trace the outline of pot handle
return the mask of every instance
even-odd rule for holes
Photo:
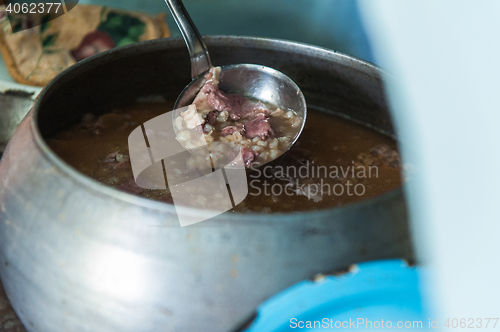
[[[200,34],[189,15],[181,0],[165,0],[166,3],[176,23],[180,30],[188,49],[191,61],[191,77],[194,79],[209,71],[212,66],[207,48]]]

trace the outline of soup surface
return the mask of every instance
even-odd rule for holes
[[[284,157],[271,164],[259,167],[255,164],[247,170],[248,196],[231,211],[236,212],[261,212],[265,213],[292,212],[329,208],[365,200],[400,187],[402,183],[399,158],[394,140],[376,131],[345,119],[309,108],[305,129],[296,143]],[[80,123],[68,127],[53,135],[48,141],[50,147],[66,162],[81,172],[99,182],[133,194],[167,203],[173,203],[170,189],[144,189],[137,186],[133,178],[128,149],[128,137],[133,130],[148,120],[172,110],[173,103],[141,103],[127,108],[117,109],[98,117],[91,114],[85,115]],[[205,197],[200,196],[198,204],[202,208],[207,202]],[[211,199],[218,199],[217,194]]]

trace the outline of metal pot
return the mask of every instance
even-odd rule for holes
[[[344,267],[356,262],[393,257],[411,258],[405,202],[400,189],[369,200],[340,208],[296,214],[224,214],[199,224],[183,228],[179,227],[173,206],[134,196],[100,184],[81,174],[63,162],[47,147],[44,137],[71,122],[76,121],[89,110],[96,112],[132,102],[140,97],[160,94],[169,99],[174,98],[190,80],[189,58],[182,39],[162,39],[119,48],[80,62],[62,73],[44,88],[31,111],[18,127],[5,152],[0,165],[0,277],[14,308],[29,331],[45,332],[74,331],[233,331],[252,316],[257,306],[268,297],[301,280]],[[248,37],[216,36],[206,38],[214,64],[255,63],[274,67],[291,77],[303,90],[311,111],[320,108],[342,113],[392,135],[393,131],[384,93],[381,71],[372,65],[334,51],[292,42]]]

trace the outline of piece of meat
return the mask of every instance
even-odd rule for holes
[[[109,153],[104,160],[105,163],[115,162],[116,160],[117,154],[118,156],[119,151],[114,151],[116,152]]]
[[[129,157],[128,155],[119,153],[119,151],[114,151],[116,152],[109,153],[105,158],[103,162],[106,163],[112,163],[116,162],[129,161]]]
[[[246,167],[250,167],[251,163],[259,156],[259,153],[249,148],[243,148],[241,149],[242,155],[242,157]]]
[[[262,103],[254,103],[244,96],[236,94],[226,94],[217,87],[212,81],[207,81],[200,92],[206,95],[206,99],[197,97],[195,103],[201,104],[206,102],[210,107],[220,112],[227,111],[232,120],[237,120],[243,118],[247,118],[259,113],[263,113],[269,116],[269,112]]]
[[[215,125],[215,124],[217,120],[218,112],[216,111],[211,111],[206,115],[205,119],[205,123],[207,123],[211,125]]]
[[[231,107],[228,111],[230,117],[234,120],[238,120],[244,118],[250,118],[254,116],[260,114],[264,114],[267,118],[270,114],[270,111],[265,108],[261,102],[255,103],[251,101],[247,98],[241,95],[233,94],[227,96],[231,102]]]
[[[119,153],[119,151],[114,151],[116,152],[109,153],[102,162],[107,163],[109,167],[114,170],[120,170],[125,169],[131,166],[129,162],[129,156],[124,154]]]
[[[234,94],[226,96],[230,99],[231,107],[227,110],[232,120],[238,120],[242,118],[246,118],[251,116],[254,114],[254,110],[256,110],[256,104],[252,102],[247,98],[241,95]]]
[[[149,189],[145,189],[138,186],[133,178],[132,177],[129,181],[118,186],[117,189],[123,191],[134,194],[139,195],[147,191]]]
[[[269,137],[273,137],[275,134],[269,122],[269,119],[263,114],[259,112],[254,119],[249,121],[244,124],[244,133],[246,137],[250,138],[259,137],[263,140],[265,140]]]
[[[221,132],[221,136],[226,136],[231,135],[235,132],[239,132],[242,133],[243,131],[243,126],[240,124],[238,124],[234,126],[228,126],[222,129]]]
[[[207,96],[207,103],[213,108],[218,111],[222,111],[231,109],[231,101],[226,94],[219,90],[212,81],[208,81],[203,87],[201,91],[203,93]]]

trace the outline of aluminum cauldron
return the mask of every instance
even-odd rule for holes
[[[18,127],[0,162],[0,276],[12,305],[29,332],[49,332],[76,331],[80,332],[193,331],[235,331],[251,317],[261,302],[296,282],[362,261],[394,257],[411,258],[406,206],[402,190],[396,190],[370,200],[340,208],[296,214],[224,214],[204,222],[187,227],[179,227],[173,206],[134,196],[97,183],[68,166],[49,149],[44,138],[63,126],[76,121],[89,111],[100,112],[115,106],[126,105],[141,97],[161,95],[172,101],[190,80],[190,64],[184,41],[175,38],[144,42],[112,50],[80,62],[59,75],[41,92],[33,108]],[[233,36],[205,37],[214,64],[255,63],[276,68],[292,78],[304,92],[310,111],[319,108],[344,114],[391,134],[393,130],[384,94],[382,72],[373,65],[330,50],[287,41]]]

